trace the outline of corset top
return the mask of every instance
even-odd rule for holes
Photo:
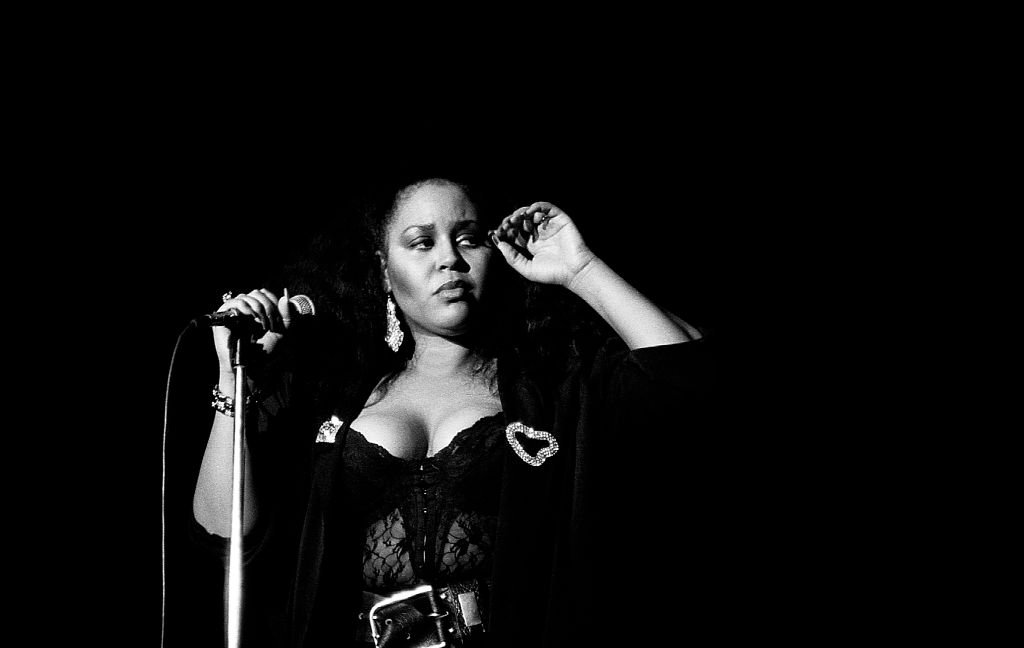
[[[504,416],[501,412],[482,418],[458,433],[449,444],[431,457],[411,460],[395,457],[380,445],[371,442],[355,429],[350,429],[343,453],[345,486],[350,495],[360,527],[365,529],[362,560],[364,588],[379,593],[385,593],[424,579],[437,584],[468,578],[489,576],[495,539],[503,460]]]

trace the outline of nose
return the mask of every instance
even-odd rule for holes
[[[449,241],[435,245],[435,250],[437,254],[437,266],[439,270],[465,270],[466,263],[459,251],[458,246]]]

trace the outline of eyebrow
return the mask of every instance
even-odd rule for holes
[[[409,231],[409,230],[418,229],[424,230],[432,232],[436,230],[436,225],[432,224],[413,225],[409,226],[402,231],[403,234]],[[464,219],[456,222],[453,229],[461,228],[469,225],[480,226],[479,220]]]

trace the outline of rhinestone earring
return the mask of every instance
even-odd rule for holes
[[[390,292],[387,297],[386,306],[386,333],[385,340],[388,346],[392,351],[397,353],[404,340],[404,333],[401,329],[396,310],[396,305]]]

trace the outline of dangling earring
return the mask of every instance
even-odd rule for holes
[[[399,321],[397,317],[396,305],[390,292],[387,297],[386,306],[386,333],[385,340],[388,346],[392,351],[397,353],[404,340],[404,333],[401,329]]]

